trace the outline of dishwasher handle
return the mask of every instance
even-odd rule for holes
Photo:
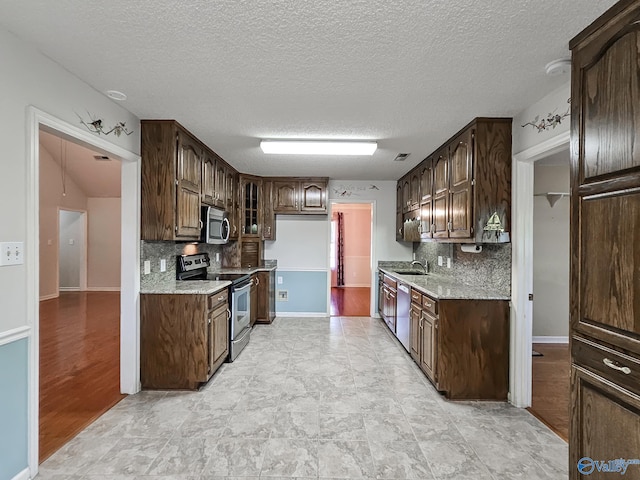
[[[399,284],[397,288],[401,291],[405,293],[409,293],[409,287],[403,284]]]

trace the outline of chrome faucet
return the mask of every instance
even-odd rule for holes
[[[420,261],[415,260],[411,262],[411,266],[416,265],[416,264],[423,268],[425,274],[428,274],[428,262],[425,262],[424,266]]]

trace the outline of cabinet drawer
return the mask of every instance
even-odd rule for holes
[[[422,294],[417,291],[413,289],[411,291],[411,299],[412,303],[414,303],[420,306],[421,306],[423,301],[423,297]]]
[[[384,283],[389,286],[395,289],[397,288],[397,284],[396,280],[386,275],[384,277]]]
[[[210,311],[220,307],[224,305],[225,307],[228,303],[228,291],[229,290],[225,289],[209,296],[208,299],[208,310]]]
[[[423,309],[433,314],[433,315],[437,315],[437,301],[436,301],[428,296],[427,295],[423,295],[422,304]]]
[[[637,394],[640,394],[640,358],[633,357],[596,343],[581,337],[573,337],[572,351],[573,363],[583,367]]]

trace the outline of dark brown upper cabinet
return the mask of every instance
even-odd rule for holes
[[[211,206],[215,204],[216,191],[215,176],[215,161],[212,155],[207,151],[205,151],[202,166],[202,174],[201,178],[202,186],[201,203]]]
[[[225,188],[226,204],[225,209],[228,216],[230,230],[229,235],[229,240],[235,240],[238,238],[240,229],[239,225],[238,198],[239,184],[238,186],[239,178],[236,171],[228,167],[226,178],[226,190]]]
[[[262,240],[276,240],[276,220],[274,210],[275,201],[274,196],[274,181],[264,179],[263,184],[263,217]]]
[[[269,179],[273,181],[273,210],[275,214],[327,214],[327,194],[328,178],[304,178],[287,177]]]
[[[215,184],[214,205],[225,210],[227,197],[226,194],[227,182],[226,182],[228,166],[221,158],[217,157],[216,159],[215,176]]]
[[[201,177],[204,147],[175,121],[152,121],[142,120],[141,125],[141,169],[142,173],[141,192],[141,238],[145,240],[198,240],[200,236]]]
[[[449,148],[450,176],[450,190],[449,234],[450,238],[471,238],[473,231],[472,221],[473,213],[472,193],[473,173],[472,167],[474,130],[470,129],[464,132],[452,142]]]
[[[448,222],[449,200],[449,167],[448,148],[444,147],[433,156],[433,184],[432,203],[433,207],[432,216],[433,221],[431,229],[433,238],[448,238]]]
[[[433,222],[432,215],[432,206],[433,164],[433,160],[430,156],[422,162],[418,168],[420,181],[420,223],[420,235],[421,239],[432,238],[432,226]]]
[[[240,175],[241,192],[241,236],[246,237],[260,237],[262,233],[262,223],[263,219],[262,212],[262,179],[258,177],[246,175]]]
[[[412,178],[419,178],[420,232],[421,241],[433,239],[452,242],[494,243],[509,241],[511,193],[511,118],[477,118],[454,136],[417,167],[399,180],[399,187],[402,191],[402,207],[405,212],[413,209],[412,190]]]

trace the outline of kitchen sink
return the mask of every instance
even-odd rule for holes
[[[404,269],[406,270],[394,270],[395,273],[403,275],[426,275],[428,274],[421,270],[417,270],[411,269],[413,270]]]

